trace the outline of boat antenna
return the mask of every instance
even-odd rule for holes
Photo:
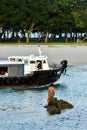
[[[40,47],[40,45],[38,45],[38,51],[40,56],[42,56],[42,51]]]

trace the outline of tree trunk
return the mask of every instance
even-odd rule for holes
[[[73,40],[73,36],[71,31],[70,33],[70,42],[74,41]]]
[[[78,39],[78,35],[76,31],[76,36],[75,40],[77,43]]]
[[[62,38],[62,34],[63,33],[59,32],[59,40],[63,39]]]
[[[1,25],[0,28],[0,41],[2,36],[3,30],[3,29]]]
[[[26,39],[26,43],[29,43],[29,35],[34,29],[34,25],[36,24],[32,23],[29,29],[26,31],[27,35]]]
[[[66,29],[65,31],[65,42],[67,43],[68,42],[67,31]]]
[[[16,37],[18,41],[19,44],[21,41],[17,31],[16,33]]]
[[[46,33],[45,39],[45,43],[49,42],[48,41],[48,30]]]
[[[7,39],[9,39],[9,30],[7,30]]]
[[[3,34],[4,40],[6,40],[6,31],[4,29]]]
[[[26,41],[26,43],[29,43],[29,32],[27,32]]]
[[[38,30],[38,42],[40,42],[40,32]]]

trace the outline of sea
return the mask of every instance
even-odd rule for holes
[[[58,81],[54,83],[55,91],[55,97],[57,97],[57,99],[62,99],[70,103],[75,107],[72,109],[67,109],[61,112],[61,114],[49,115],[46,108],[44,107],[47,105],[48,87],[50,86],[43,86],[43,88],[28,89],[24,89],[10,88],[10,86],[7,88],[1,88],[0,91],[0,130],[87,130],[87,65],[69,65],[67,69],[66,75],[61,75],[61,77]]]

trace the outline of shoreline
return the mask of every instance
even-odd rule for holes
[[[64,45],[53,46],[49,46],[41,45],[40,48],[41,46],[42,54],[43,54],[47,56],[48,56],[48,60],[49,64],[54,64],[52,63],[59,64],[62,60],[66,60],[64,59],[68,60],[68,65],[87,64],[87,57],[86,59],[87,53],[87,46],[70,46],[68,45],[64,46],[66,45],[62,46]],[[40,54],[38,52],[38,46],[36,45],[16,45],[12,46],[8,45],[2,45],[4,46],[0,46],[0,57],[1,61],[3,59],[7,59],[8,56],[13,56],[11,55],[15,56],[18,55],[22,56],[22,55],[24,56],[32,54],[36,55]]]

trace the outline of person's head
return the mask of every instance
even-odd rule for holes
[[[50,86],[53,86],[53,83],[51,83]]]

